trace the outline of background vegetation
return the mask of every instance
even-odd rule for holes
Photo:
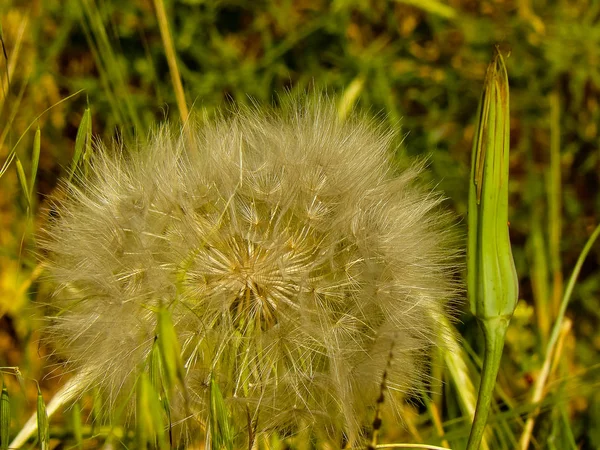
[[[490,448],[516,448],[527,416],[535,410],[530,391],[544,361],[545,345],[568,277],[583,245],[600,218],[600,22],[600,3],[592,0],[402,0],[308,0],[246,1],[170,0],[164,4],[186,103],[197,114],[213,115],[215,109],[231,103],[270,102],[285,90],[305,90],[315,85],[381,115],[403,130],[402,152],[430,157],[428,177],[449,197],[448,206],[465,217],[474,119],[486,68],[496,43],[505,55],[511,84],[511,236],[520,284],[520,303],[510,328],[498,385],[498,404],[488,439]],[[0,5],[2,48],[0,67],[0,367],[18,367],[26,380],[21,390],[15,377],[5,373],[3,379],[12,397],[12,437],[35,410],[36,386],[30,379],[38,379],[47,402],[68,377],[56,361],[43,358],[50,352],[39,343],[40,310],[33,304],[48,295],[35,252],[35,231],[43,219],[43,208],[59,177],[67,174],[85,109],[90,107],[93,136],[127,142],[144,139],[147,128],[165,119],[179,120],[181,110],[155,5],[151,0],[4,0]],[[599,331],[600,247],[596,244],[585,263],[569,309],[531,442],[531,448],[600,448]],[[445,383],[432,383],[429,398],[405,407],[403,425],[387,424],[383,440],[464,447],[470,421],[463,402],[468,387],[440,355],[434,376]],[[66,410],[50,421],[51,443],[95,448],[106,436],[87,427],[78,438],[81,421],[85,422],[90,406],[84,403]],[[465,305],[459,328],[465,353],[462,376],[477,384],[481,336]],[[36,127],[41,129],[41,151],[36,175],[31,159]],[[22,166],[27,183],[19,182],[17,161]],[[21,187],[36,180],[30,195]]]

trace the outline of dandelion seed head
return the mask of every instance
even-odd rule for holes
[[[394,359],[388,374],[388,385],[399,392],[410,392],[423,376],[427,352],[437,339],[437,319],[457,292],[456,261],[451,218],[440,207],[441,198],[419,184],[420,164],[401,170],[394,164],[393,133],[374,120],[359,116],[339,120],[333,101],[319,97],[306,100],[287,100],[282,108],[269,111],[250,109],[191,127],[191,138],[160,127],[140,149],[119,151],[99,148],[91,163],[92,176],[80,183],[65,184],[43,239],[50,275],[55,285],[48,339],[70,366],[85,373],[89,387],[98,386],[113,400],[129,390],[151,350],[156,332],[156,307],[169,306],[182,349],[193,415],[202,422],[208,410],[208,379],[214,375],[234,416],[250,414],[257,431],[292,430],[308,425],[355,441],[371,416],[392,340],[395,344]]]

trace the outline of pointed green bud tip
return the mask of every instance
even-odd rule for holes
[[[508,226],[508,182],[510,118],[509,113],[509,89],[507,71],[501,55],[497,49],[494,58],[487,70],[484,87],[480,101],[473,145],[469,195],[468,240],[468,296],[472,313],[480,320],[486,320],[502,317],[509,319],[512,315],[518,301],[518,282],[510,245]]]

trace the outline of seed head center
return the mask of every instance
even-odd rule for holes
[[[269,272],[269,265],[264,256],[264,250],[248,242],[244,242],[243,248],[246,250],[242,253],[238,253],[232,268],[231,276],[238,281],[234,283],[239,287],[230,306],[230,311],[233,321],[239,328],[252,327],[259,327],[264,330],[269,329],[277,323],[277,303],[275,299],[270,293],[269,284],[263,274]]]

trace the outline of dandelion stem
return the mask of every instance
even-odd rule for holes
[[[484,335],[485,345],[485,354],[479,392],[473,424],[467,446],[467,450],[473,450],[478,449],[484,434],[486,424],[493,395],[496,378],[500,365],[506,332],[509,324],[509,317],[498,317],[485,320],[480,320],[479,323]]]

